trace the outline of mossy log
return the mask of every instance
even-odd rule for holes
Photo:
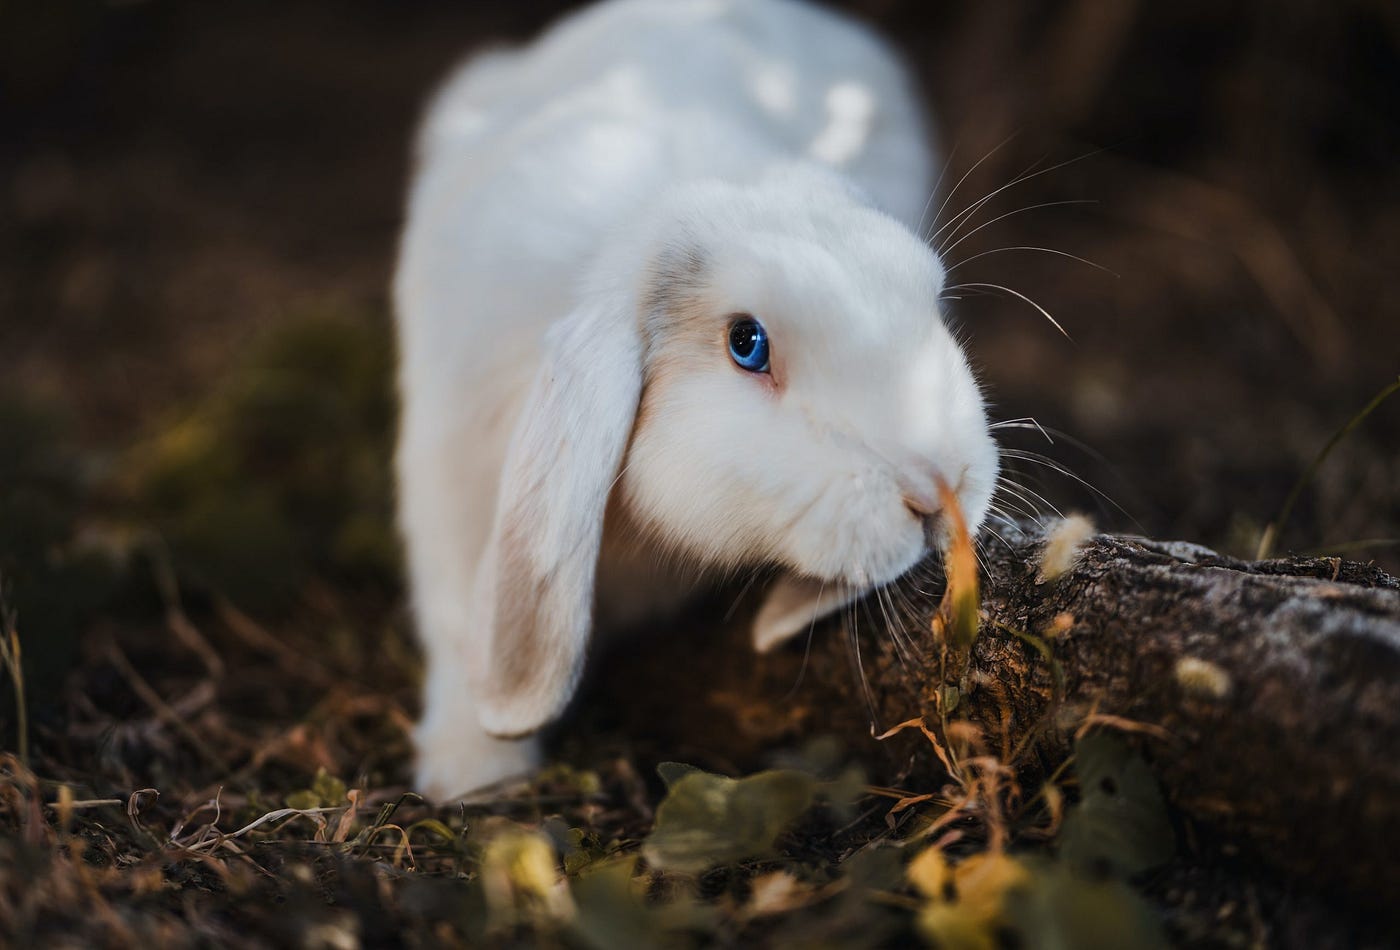
[[[1384,910],[1400,889],[1400,580],[1374,568],[1337,559],[1295,557],[1257,562],[1235,560],[1194,545],[1108,535],[1088,539],[1068,572],[1047,581],[1039,566],[1046,539],[1031,528],[983,542],[982,629],[965,669],[953,673],[930,625],[943,587],[932,564],[923,583],[903,582],[844,617],[817,625],[810,637],[759,657],[748,647],[743,617],[697,621],[698,629],[632,639],[604,661],[581,708],[597,729],[630,737],[635,750],[741,770],[764,764],[768,752],[826,732],[841,736],[851,754],[868,762],[873,781],[931,792],[947,779],[915,729],[878,742],[874,734],[919,715],[938,725],[938,699],[956,684],[960,698],[948,717],[976,724],[990,752],[1017,758],[1019,780],[1030,789],[1068,756],[1075,732],[1091,714],[1149,726],[1142,745],[1170,800],[1188,822],[1199,847],[1239,849],[1281,873]],[[851,663],[858,647],[863,678]]]

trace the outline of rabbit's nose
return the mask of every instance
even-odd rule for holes
[[[926,541],[929,547],[936,547],[942,532],[943,522],[943,510],[937,498],[929,493],[914,491],[904,491],[903,500],[906,507],[922,525]]]
[[[925,518],[937,515],[942,508],[936,495],[930,492],[909,489],[905,488],[902,495],[905,506],[918,518]]]
[[[904,479],[901,485],[902,496],[905,506],[923,525],[926,541],[930,547],[940,547],[946,539],[946,514],[938,486],[943,477],[931,468],[920,480]],[[967,468],[963,467],[951,491],[955,497],[960,497],[966,480]]]

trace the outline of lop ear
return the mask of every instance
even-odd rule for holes
[[[754,621],[752,629],[752,640],[755,651],[766,653],[807,629],[816,621],[855,600],[861,593],[858,589],[832,582],[825,582],[789,573],[780,577],[768,589],[767,596]]]
[[[532,732],[556,717],[571,699],[581,672],[592,623],[595,573],[602,540],[604,514],[633,426],[641,391],[642,355],[636,318],[624,301],[601,299],[583,304],[549,331],[542,368],[532,385],[506,454],[491,544],[482,565],[487,578],[478,595],[490,598],[489,642],[478,710],[482,726],[492,734],[509,736]]]

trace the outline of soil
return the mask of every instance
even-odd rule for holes
[[[356,823],[348,844],[302,815],[286,831],[210,846],[207,827],[228,831],[305,792],[346,807],[317,771],[362,791],[358,822],[405,793],[417,666],[387,532],[388,294],[414,124],[433,85],[470,47],[527,38],[568,4],[252,0],[238,4],[68,2],[0,5],[0,562],[25,646],[30,762],[0,754],[0,932],[32,942],[421,945],[474,939],[460,883],[480,872],[474,829],[551,816],[629,850],[645,835],[663,789],[616,735],[583,744],[613,750],[468,812],[404,802],[379,824],[412,830],[410,853]],[[999,431],[1008,449],[1044,454],[1074,475],[1013,461],[1037,510],[1086,510],[1102,528],[1191,541],[1246,557],[1325,443],[1400,371],[1400,13],[1387,0],[1145,3],[859,0],[842,4],[890,36],[915,67],[946,159],[939,223],[1024,174],[946,242],[954,283],[1007,286],[1009,293],[968,287],[949,303],[1000,419],[1037,422]],[[1400,398],[1362,420],[1304,486],[1276,550],[1343,555],[1400,573]],[[281,351],[325,356],[345,384],[330,409],[368,416],[365,454],[343,453],[326,425],[308,456],[292,412],[287,431],[248,433],[239,457],[188,455],[192,432],[226,433],[251,403],[240,374],[308,323],[354,331]],[[1155,879],[1172,938],[1195,945],[1290,944],[1243,875],[1177,862]],[[733,912],[714,940],[812,941],[821,928],[896,942],[913,934],[908,918],[887,932],[834,897],[804,922],[743,916],[754,878],[772,866],[751,863],[701,880],[703,896]],[[263,528],[237,576],[275,577],[291,598],[265,604],[201,555],[209,500],[190,479],[242,505],[221,508],[217,540]],[[884,813],[789,844],[804,869],[860,851],[889,833]],[[1334,907],[1307,903],[1311,946],[1348,944]],[[0,676],[5,748],[16,752],[13,685]],[[306,485],[337,484],[331,509],[307,514]],[[722,748],[669,753],[724,772]],[[93,548],[119,552],[117,573],[87,559]],[[241,480],[277,485],[272,495],[237,496]],[[1073,339],[1067,342],[1024,297],[1052,313]],[[118,803],[60,806],[64,786],[80,801]],[[1200,896],[1229,892],[1229,913]],[[361,387],[349,366],[377,375]]]

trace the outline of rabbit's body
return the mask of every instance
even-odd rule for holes
[[[872,502],[871,531],[896,516],[900,543],[864,539],[862,527],[820,521],[824,505],[861,506],[748,461],[716,460],[730,440],[692,400],[722,415],[727,400],[762,399],[802,427],[786,454],[839,453],[841,433],[862,429],[863,393],[904,359],[879,339],[852,346],[833,371],[803,368],[802,345],[830,360],[829,346],[774,338],[775,364],[765,382],[711,356],[740,308],[776,321],[803,296],[813,336],[836,338],[868,306],[929,323],[907,331],[927,340],[930,372],[947,376],[948,405],[911,447],[904,431],[880,433],[879,460],[952,454],[973,481],[970,509],[980,519],[989,439],[972,376],[935,314],[942,269],[912,234],[929,198],[930,155],[917,109],[899,65],[874,37],[842,18],[790,0],[613,0],[574,14],[525,49],[479,55],[450,79],[430,109],[421,139],[395,290],[401,349],[400,521],[407,541],[414,605],[429,667],[420,735],[420,787],[434,795],[458,794],[529,766],[531,741],[490,736],[531,731],[556,713],[572,692],[594,608],[601,623],[629,621],[675,605],[713,568],[778,564],[815,579],[777,598],[782,633],[835,600],[906,568],[924,547],[923,534],[907,525],[912,492],[934,509],[925,475],[876,473],[867,457],[853,483],[905,486]],[[721,489],[772,498],[755,519],[729,525]],[[804,398],[802,372],[831,373]],[[851,552],[807,552],[848,536]],[[745,236],[743,249],[726,246],[730,234]],[[782,452],[785,429],[770,440]]]

